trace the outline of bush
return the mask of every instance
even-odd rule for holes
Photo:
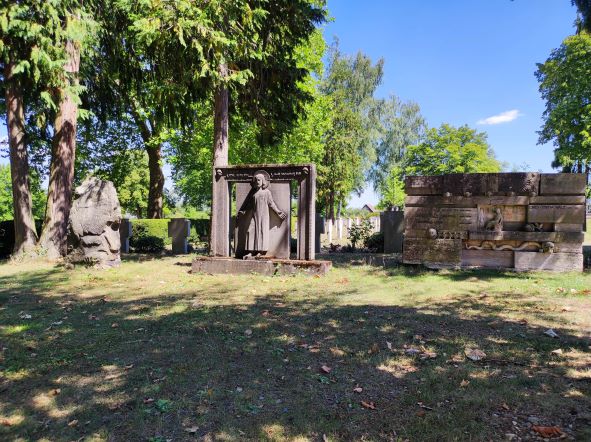
[[[135,252],[152,253],[156,253],[164,250],[165,246],[171,244],[172,239],[168,237],[168,219],[132,219],[132,236],[130,239],[130,246]]]
[[[196,242],[200,242],[207,239],[209,236],[210,223],[210,219],[209,218],[205,219],[190,219],[191,227],[191,235],[189,241],[194,243]]]
[[[375,232],[367,238],[364,243],[364,246],[372,252],[377,253],[384,253],[384,236],[382,232]]]
[[[348,238],[351,242],[352,249],[355,250],[358,243],[365,243],[366,240],[371,234],[373,227],[371,223],[368,219],[362,219],[359,225],[354,225],[349,228]]]

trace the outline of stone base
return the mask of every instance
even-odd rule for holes
[[[306,274],[323,276],[327,274],[332,264],[330,261],[325,261],[315,260],[311,261],[282,259],[258,259],[242,260],[234,258],[222,257],[198,257],[193,260],[191,271],[193,273],[228,274],[251,274],[253,273],[270,276],[275,275],[289,275],[301,273]]]

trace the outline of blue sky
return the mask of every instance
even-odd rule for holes
[[[328,0],[328,8],[334,21],[325,26],[325,39],[329,42],[336,36],[343,52],[351,54],[361,51],[375,60],[381,57],[385,60],[384,80],[376,95],[384,98],[392,94],[418,103],[430,127],[436,127],[445,122],[456,126],[465,124],[488,133],[488,139],[499,160],[518,165],[527,163],[530,170],[552,171],[550,164],[553,158],[553,145],[537,145],[537,133],[542,123],[541,117],[544,109],[535,76],[536,64],[546,60],[552,49],[558,47],[566,36],[573,34],[576,11],[569,0],[374,0],[368,1]],[[365,202],[377,203],[377,197],[370,190],[360,198],[353,197],[348,205],[359,208]]]
[[[437,127],[444,122],[457,126],[465,124],[488,133],[488,139],[499,160],[517,165],[528,164],[530,170],[552,171],[550,164],[553,158],[551,145],[538,146],[536,132],[541,126],[544,103],[540,97],[535,76],[536,63],[545,61],[553,48],[558,47],[566,36],[573,34],[576,11],[569,0],[371,0],[365,1],[343,0],[328,0],[328,8],[334,21],[324,26],[325,37],[328,43],[338,36],[342,52],[353,54],[361,50],[375,60],[385,58],[385,76],[377,95],[384,98],[392,94],[419,104],[430,127]],[[377,203],[377,196],[369,189],[361,198],[352,197],[350,207],[360,207],[366,202]],[[2,118],[0,136],[7,134]],[[0,158],[0,164],[8,160]]]

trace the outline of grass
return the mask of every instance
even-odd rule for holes
[[[434,440],[499,440],[511,433],[523,438],[532,437],[531,424],[558,426],[569,439],[591,440],[591,274],[524,274],[489,272],[434,272],[405,267],[386,269],[338,262],[326,278],[189,275],[190,257],[153,259],[134,259],[109,272],[84,269],[67,270],[44,263],[0,264],[0,440],[116,440],[143,441],[190,440]],[[479,348],[488,355],[479,362],[464,357],[469,348]],[[543,335],[548,328],[555,329],[558,339]]]

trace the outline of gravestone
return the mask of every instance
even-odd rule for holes
[[[381,212],[380,217],[380,225],[384,238],[384,253],[402,253],[404,236],[404,212],[391,210],[387,211]]]
[[[585,220],[585,174],[499,173],[495,174],[452,174],[440,176],[407,177],[405,184],[407,196],[405,200],[403,262],[410,264],[423,264],[432,268],[453,267],[470,267],[562,271],[582,270],[583,264],[582,245]]]
[[[80,186],[75,189],[75,197],[70,214],[68,233],[68,261],[75,263],[81,262],[94,265],[102,268],[119,266],[120,262],[120,235],[119,231],[121,220],[121,211],[116,191],[112,182],[92,177],[84,181]]]
[[[188,254],[188,244],[187,240],[190,235],[190,221],[184,218],[174,218],[169,221],[168,226],[168,237],[172,237],[172,254]]]
[[[121,253],[129,253],[130,249],[129,240],[132,235],[132,223],[129,218],[124,218],[121,220],[120,231],[120,241],[121,245],[120,250]]]

